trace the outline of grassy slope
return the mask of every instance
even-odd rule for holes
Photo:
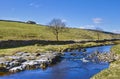
[[[110,64],[110,65],[109,69],[104,70],[99,73],[92,78],[93,79],[120,79],[120,45],[115,45],[117,46],[113,46],[113,48],[111,50],[115,52],[115,54],[119,57],[118,60]]]
[[[12,22],[0,21],[0,40],[6,40],[10,39],[15,40],[22,40],[33,39],[48,40],[55,40],[55,36],[53,34],[48,28],[49,27],[44,26],[29,24],[14,22]],[[84,30],[80,29],[76,29],[70,28],[69,31],[65,32],[61,34],[60,35],[60,40],[76,40],[91,39],[95,39],[97,38],[96,34],[98,34],[94,31]],[[28,46],[13,48],[4,49],[0,49],[0,54],[11,54],[18,51],[26,51],[26,49],[29,53],[29,51],[31,52],[35,52],[39,50],[40,51],[45,51],[51,49],[55,49],[55,50],[65,46],[61,45],[62,46],[51,46],[53,45],[49,46],[51,45],[47,46],[36,46],[32,45],[34,46]],[[113,36],[113,35],[107,34],[100,32],[100,35],[101,39],[112,38],[111,36]],[[116,36],[118,35],[114,35],[114,38]]]
[[[10,39],[14,40],[18,39],[22,40],[20,39],[34,39],[49,40],[55,40],[55,36],[53,34],[49,29],[48,31],[48,28],[44,26],[45,27],[38,25],[27,24],[23,23],[13,22],[0,21],[0,40],[6,40]],[[74,40],[89,39],[96,39],[97,37],[96,32],[87,30],[77,29],[71,29],[73,28],[69,29],[70,30],[59,35],[60,40]],[[114,35],[102,33],[100,31],[100,37],[101,39],[112,38],[113,36],[115,37],[118,35]]]

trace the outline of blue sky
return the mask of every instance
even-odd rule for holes
[[[37,22],[38,23],[43,24],[47,24],[54,18],[59,18],[66,22],[69,27],[86,28],[94,29],[94,28],[98,27],[106,31],[119,32],[120,32],[120,0],[0,0],[0,19],[4,19],[15,20],[25,21],[32,20]]]

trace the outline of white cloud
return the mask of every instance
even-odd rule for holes
[[[120,30],[114,30],[111,32],[115,33],[119,33],[120,35]]]
[[[93,19],[93,23],[98,24],[102,23],[103,21],[103,19],[101,18],[93,18],[92,21]]]
[[[21,19],[13,17],[0,17],[1,19],[6,20],[10,20],[21,21]]]
[[[78,28],[84,29],[88,29],[99,30],[103,30],[103,29],[94,25],[83,25],[85,26],[81,26]]]
[[[41,7],[40,6],[40,5],[35,3],[30,3],[29,6],[37,8]]]
[[[95,26],[93,25],[82,25],[84,26],[80,26],[79,28],[86,29],[95,29]]]
[[[82,26],[78,27],[81,29],[86,29],[86,27]]]
[[[67,22],[67,20],[66,19],[62,19],[62,22]]]

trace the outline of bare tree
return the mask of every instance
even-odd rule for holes
[[[97,30],[97,40],[101,39],[100,38],[100,34]]]
[[[95,29],[97,33],[97,38],[99,41],[100,37],[100,32],[103,31],[101,28],[97,27]]]
[[[56,40],[59,41],[59,33],[61,33],[65,31],[66,26],[65,22],[64,22],[60,19],[54,19],[49,23],[49,27],[53,33],[56,37]]]

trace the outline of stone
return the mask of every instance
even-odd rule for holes
[[[60,54],[56,52],[49,53],[51,52],[43,53],[36,53],[38,54],[34,53],[30,53],[26,52],[27,53],[23,52],[20,52],[16,53],[12,56],[8,56],[0,57],[0,62],[1,60],[0,65],[0,71],[8,71],[12,73],[14,73],[25,70],[26,69],[31,69],[40,68],[44,69],[50,64],[52,64],[52,62],[57,62],[57,61],[61,54]]]
[[[9,70],[9,72],[16,73],[14,72],[18,72],[23,70],[25,69],[21,67],[23,66],[16,66],[18,67],[14,67]]]

